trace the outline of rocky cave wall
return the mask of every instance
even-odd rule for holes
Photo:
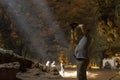
[[[91,61],[96,63],[100,63],[102,58],[103,58],[103,54],[106,49],[111,48],[115,48],[112,50],[119,51],[120,51],[120,44],[119,40],[120,37],[115,38],[115,39],[112,43],[108,43],[107,40],[106,35],[104,34],[100,35],[98,29],[97,23],[99,22],[97,18],[98,18],[97,11],[98,7],[95,6],[97,5],[92,4],[92,5],[87,1],[89,0],[71,0],[73,1],[67,0],[46,0],[47,5],[48,5],[50,10],[53,15],[54,18],[57,22],[60,27],[60,28],[65,35],[64,34],[69,44],[70,42],[70,32],[71,28],[70,24],[76,22],[81,24],[81,23],[83,24],[91,30],[91,33],[90,33],[94,41],[92,48],[91,55]],[[52,35],[56,32],[52,33],[53,31],[51,29],[47,29],[47,30],[45,33],[44,30],[46,30],[45,26],[47,26],[47,24],[44,25],[42,25],[43,27],[41,28],[43,28],[40,35],[41,35],[50,41],[53,41],[49,43],[48,42],[45,52],[45,54],[49,55],[49,57],[52,61],[52,59],[57,59],[57,58],[58,56],[58,52],[62,50],[67,50],[63,52],[68,55],[73,55],[73,53],[71,53],[68,51],[70,46],[68,44],[68,47],[64,49],[64,47],[60,45],[61,46],[55,46],[58,45],[59,45],[57,41],[54,40],[54,36]],[[120,27],[119,23],[118,23],[115,24],[119,27],[117,28],[120,29]],[[38,12],[36,12],[37,16],[40,15],[38,16],[42,15]],[[119,16],[117,16],[117,22],[119,22]],[[53,52],[56,57],[57,55],[57,57],[53,58]],[[54,46],[52,45],[51,47],[51,44],[54,44]],[[31,0],[30,0],[31,2],[33,1]],[[50,32],[49,33],[49,34],[46,33]],[[39,53],[42,54],[44,53]],[[33,6],[35,5],[31,5]],[[32,8],[34,7],[30,7]],[[36,16],[35,14],[34,16]],[[59,49],[57,48],[59,47]],[[79,41],[79,38],[78,39]]]

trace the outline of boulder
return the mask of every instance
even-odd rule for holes
[[[0,80],[16,80],[16,74],[19,70],[20,65],[19,62],[11,62],[13,63],[8,63],[0,64]]]
[[[6,50],[2,48],[0,48],[0,64],[14,62],[19,62],[20,64],[20,69],[19,67],[20,71],[26,71],[26,68],[31,68],[33,63],[31,60],[26,59],[23,57],[18,55],[11,50]]]

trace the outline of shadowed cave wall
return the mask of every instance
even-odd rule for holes
[[[104,33],[101,30],[101,34],[98,32],[102,29],[101,28],[99,29],[98,23],[102,22],[99,19],[99,10],[97,13],[98,8],[99,7],[94,4],[91,5],[88,1],[89,0],[78,0],[80,1],[75,0],[69,1],[71,0],[47,0],[46,2],[51,12],[52,15],[53,13],[54,18],[57,22],[57,25],[58,23],[61,30],[61,31],[64,35],[65,39],[68,43],[68,44],[63,45],[64,42],[59,43],[60,39],[56,38],[54,34],[58,32],[58,30],[53,30],[53,28],[48,28],[47,26],[49,25],[42,20],[41,19],[42,14],[44,14],[44,10],[42,13],[36,10],[39,8],[35,8],[35,4],[32,3],[32,0],[28,1],[21,0],[21,4],[19,1],[17,2],[19,5],[23,5],[23,3],[26,3],[27,7],[28,7],[32,8],[28,10],[28,13],[24,13],[25,10],[27,9],[26,6],[21,7],[21,9],[20,10],[28,17],[26,18],[32,22],[39,20],[40,20],[39,25],[38,23],[34,23],[34,26],[31,27],[35,27],[36,31],[35,33],[42,38],[44,38],[45,39],[41,41],[41,38],[39,43],[46,43],[41,45],[45,45],[43,49],[43,51],[36,52],[32,45],[31,46],[31,41],[29,41],[29,37],[25,37],[28,36],[23,34],[27,34],[17,26],[21,26],[14,21],[14,15],[10,16],[8,11],[7,13],[7,10],[11,11],[10,10],[10,8],[5,4],[0,5],[0,47],[1,47],[14,50],[14,51],[20,55],[25,56],[23,57],[35,58],[39,59],[43,57],[43,55],[46,59],[47,60],[58,60],[59,53],[62,51],[63,54],[73,60],[74,60],[72,50],[74,50],[75,49],[70,50],[70,37],[71,33],[70,32],[71,28],[70,24],[75,22],[85,24],[85,26],[89,28],[91,32],[90,33],[94,41],[91,52],[92,53],[88,53],[91,54],[90,59],[91,57],[91,62],[96,62],[94,63],[100,64],[101,60],[104,56],[104,52],[105,53],[107,49],[112,49],[113,53],[115,54],[115,53],[120,51],[120,48],[119,35],[113,39],[115,40],[111,42],[109,42],[107,41],[108,35]],[[115,16],[113,17],[116,17],[115,24],[117,26],[118,32],[117,34],[119,34],[120,25],[119,22],[120,16],[119,18],[118,12],[117,5],[113,14],[115,11]],[[79,40],[81,35],[78,30],[77,32],[78,36],[78,40]],[[112,29],[114,28],[105,28],[107,30]],[[35,43],[39,49],[40,46]],[[36,18],[35,19],[32,17],[29,16],[33,16]],[[29,10],[30,10],[34,13],[29,13],[31,12]],[[119,7],[119,4],[115,4],[118,5]],[[56,34],[59,35],[60,33]],[[35,32],[30,32],[33,33]]]

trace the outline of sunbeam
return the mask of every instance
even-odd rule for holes
[[[63,47],[67,47],[68,45],[68,43],[65,38],[60,28],[59,27],[59,23],[58,25],[56,20],[55,20],[53,15],[52,14],[52,13],[47,5],[46,1],[44,0],[35,0],[27,1],[22,0],[18,1],[14,0],[1,0],[0,3],[1,3],[3,7],[11,18],[16,24],[19,30],[20,29],[22,32],[22,34],[30,39],[31,44],[39,55],[35,54],[35,57],[38,59],[42,58],[43,61],[48,61],[44,59],[49,59],[45,55],[47,47],[45,46],[46,44],[45,38],[42,36],[40,35],[43,34],[44,30],[42,30],[42,29],[45,25],[47,29],[48,28],[51,29],[54,34],[55,38],[58,42],[59,44],[65,46]],[[38,29],[40,30],[36,30],[36,28]],[[39,14],[40,14],[41,14],[40,16]],[[38,14],[39,16],[38,18]]]
[[[55,19],[54,20],[54,16],[53,16],[51,11],[48,5],[47,6],[47,2],[44,0],[33,0],[33,2],[36,6],[36,9],[38,9],[37,13],[40,14],[42,14],[42,19],[46,22],[44,23],[48,24],[48,27],[52,28],[55,33],[55,35],[56,39],[60,42],[58,43],[65,45],[63,46],[68,46],[68,43],[63,35],[62,31],[59,26],[59,25]]]

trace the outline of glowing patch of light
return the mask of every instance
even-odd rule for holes
[[[59,71],[59,73],[62,77],[67,78],[76,78],[77,72],[78,71],[65,71],[64,73],[61,71]]]
[[[78,66],[74,65],[67,65],[64,67],[69,68],[76,68]]]
[[[92,65],[91,68],[94,69],[100,69],[100,67],[95,64],[96,65]]]
[[[96,66],[91,66],[92,69],[100,69],[100,67]]]
[[[96,73],[87,72],[87,76],[90,78],[96,78],[98,74]]]
[[[59,72],[59,74],[64,78],[77,78],[77,71],[73,70],[75,71],[69,70],[63,72],[61,69]],[[95,73],[94,73],[87,71],[87,77],[92,78],[97,78],[95,77],[99,74]],[[78,66],[75,65],[68,65],[64,67],[74,69]],[[98,69],[98,67],[93,67],[96,68]]]
[[[65,71],[64,73],[61,71],[59,71],[59,74],[64,78],[77,78],[77,71]],[[96,78],[98,74],[96,73],[92,73],[87,71],[87,76],[90,78]]]

